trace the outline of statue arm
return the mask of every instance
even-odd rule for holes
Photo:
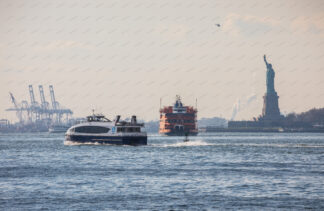
[[[266,55],[264,55],[264,61],[266,65],[267,67],[268,65],[266,58]]]
[[[265,63],[267,63],[266,59],[266,55],[264,55],[264,59]]]

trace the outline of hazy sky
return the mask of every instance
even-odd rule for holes
[[[193,105],[198,97],[198,118],[218,116],[232,118],[233,106],[239,110],[234,119],[250,119],[261,114],[265,87],[265,77],[266,69],[262,54],[266,54],[276,73],[275,88],[279,96],[279,105],[282,113],[301,112],[314,107],[324,107],[324,1],[293,0],[263,1],[258,0],[234,1],[169,0],[165,1],[142,0],[90,1],[77,0],[33,1],[0,0],[0,118],[16,119],[14,113],[9,114],[5,109],[12,106],[8,93],[12,92],[18,101],[29,100],[28,85],[33,84],[37,101],[40,101],[38,87],[41,83],[45,88],[46,100],[50,102],[48,86],[53,84],[57,100],[60,104],[72,109],[75,115],[81,117],[90,113],[93,108],[111,118],[118,114],[125,116],[136,114],[140,119],[151,120],[159,118],[159,105],[161,96],[163,106],[172,104],[176,94],[181,95],[186,105]]]

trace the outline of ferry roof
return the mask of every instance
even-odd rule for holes
[[[90,116],[87,116],[87,121],[90,122],[111,122],[111,120],[110,120],[103,115],[101,114],[94,114]]]

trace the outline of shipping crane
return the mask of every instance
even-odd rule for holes
[[[31,105],[30,110],[31,108],[32,113],[36,114],[35,115],[36,120],[40,120],[40,109],[38,105],[38,102],[35,101],[35,97],[32,85],[29,85],[29,90]]]
[[[20,123],[24,122],[23,121],[22,114],[22,112],[17,103],[16,100],[11,92],[9,93],[10,95],[11,101],[14,105],[14,109],[11,109],[16,111],[16,114],[18,118]]]
[[[29,92],[30,96],[31,106],[36,106],[37,105],[37,101],[36,103],[35,98],[32,85],[29,85]]]
[[[47,110],[49,105],[49,104],[45,99],[44,91],[43,90],[43,86],[41,85],[39,85],[39,89],[41,101],[41,105],[42,109],[43,109]]]
[[[61,122],[63,114],[64,115],[66,115],[66,119],[68,119],[68,116],[73,114],[73,112],[69,109],[61,108],[60,103],[56,101],[54,92],[53,85],[49,85],[50,95],[51,96],[52,110],[53,114],[57,115],[56,116],[56,122],[59,123]]]
[[[55,96],[53,86],[51,85],[49,85],[50,94],[51,98],[52,108],[55,110],[57,110],[59,106],[59,103],[55,100]]]
[[[49,86],[50,92],[51,102],[51,106],[46,100],[44,92],[43,85],[38,85],[41,103],[39,103],[35,100],[35,96],[32,85],[28,85],[29,91],[30,103],[25,100],[18,102],[14,97],[12,93],[10,93],[11,102],[12,102],[14,106],[5,110],[10,111],[15,111],[19,120],[19,122],[25,124],[26,128],[31,127],[37,130],[37,128],[42,131],[51,124],[63,124],[69,122],[69,117],[73,114],[72,110],[63,107],[56,101],[53,86],[51,85]]]

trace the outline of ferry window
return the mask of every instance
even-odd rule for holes
[[[140,127],[123,127],[125,128],[121,127],[118,127],[117,130],[117,132],[130,132],[128,133],[136,132],[140,132]]]
[[[97,126],[80,126],[75,128],[75,132],[84,133],[107,133],[109,130],[109,128]]]
[[[125,128],[121,127],[118,127],[117,130],[117,132],[125,132]]]

